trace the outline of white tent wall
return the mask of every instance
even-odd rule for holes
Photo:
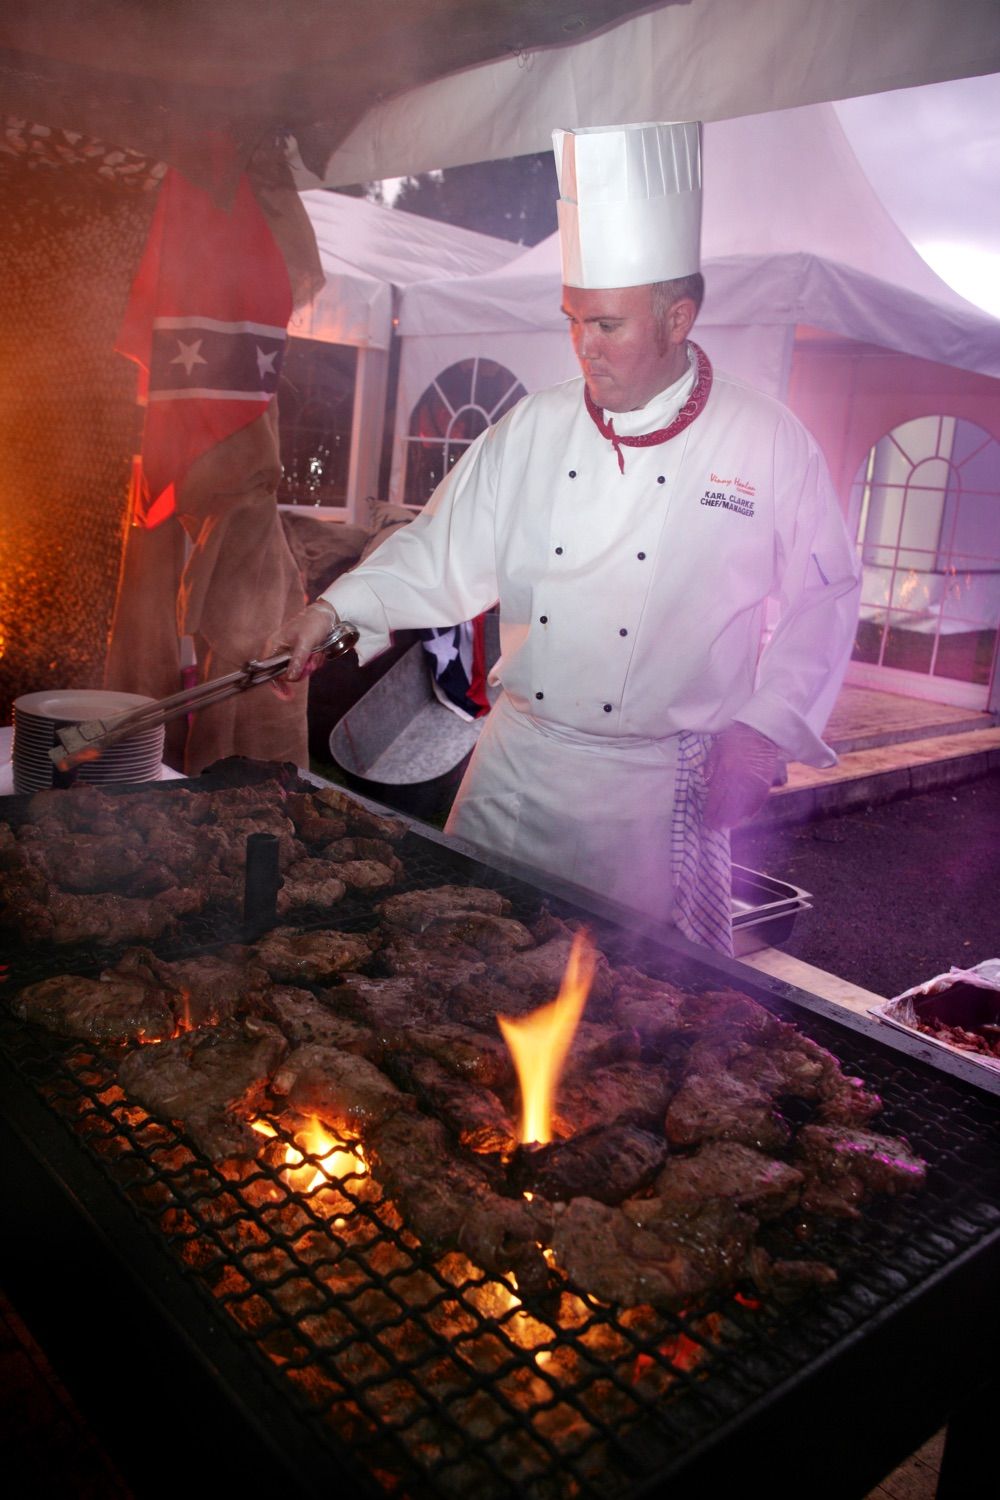
[[[357,355],[346,504],[343,508],[310,507],[311,513],[350,523],[364,523],[363,501],[376,494],[384,431],[390,347],[393,335],[395,310],[401,288],[426,278],[468,277],[502,267],[522,251],[516,244],[333,192],[318,190],[301,194],[316,236],[326,282],[313,299],[295,313],[288,327],[291,337],[354,347]]]

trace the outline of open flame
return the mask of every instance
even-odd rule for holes
[[[588,935],[581,930],[575,935],[558,996],[553,1002],[520,1019],[498,1017],[498,1024],[514,1060],[521,1092],[522,1114],[519,1137],[523,1144],[546,1144],[552,1139],[552,1106],[558,1079],[586,1002],[596,965],[596,950]]]
[[[286,1182],[296,1191],[307,1193],[349,1176],[363,1176],[369,1171],[360,1143],[346,1141],[328,1131],[314,1115],[295,1135],[294,1139],[301,1145],[302,1150],[291,1144],[286,1144],[284,1156]],[[275,1136],[277,1132],[264,1120],[255,1120],[251,1128],[265,1136]]]

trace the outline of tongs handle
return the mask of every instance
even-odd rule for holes
[[[57,732],[57,743],[48,755],[60,771],[66,771],[83,761],[97,758],[104,748],[127,736],[159,726],[186,713],[210,706],[281,676],[287,670],[291,657],[290,651],[285,649],[269,658],[249,661],[241,669],[107,720],[95,720],[60,728]],[[346,621],[338,621],[317,651],[335,660],[354,648],[360,636],[356,627]]]

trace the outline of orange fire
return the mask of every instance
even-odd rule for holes
[[[314,1115],[305,1126],[295,1134],[295,1140],[301,1145],[302,1151],[289,1143],[285,1148],[285,1179],[295,1191],[307,1193],[349,1176],[364,1176],[367,1172],[367,1166],[361,1146],[357,1143],[345,1141],[330,1133]],[[277,1133],[266,1121],[259,1120],[252,1122],[252,1129],[264,1135],[273,1137]]]
[[[522,1104],[522,1117],[519,1136],[522,1143],[545,1144],[552,1139],[552,1108],[557,1082],[587,999],[596,964],[596,950],[587,933],[578,932],[574,938],[559,993],[554,1001],[519,1019],[498,1017],[498,1024],[513,1057],[519,1080]]]

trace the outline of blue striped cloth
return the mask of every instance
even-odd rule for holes
[[[673,921],[685,937],[732,957],[731,861],[729,831],[704,829],[702,819],[707,790],[704,769],[712,742],[712,735],[683,732],[678,735],[678,753],[674,807],[671,830],[671,862],[674,885]]]

